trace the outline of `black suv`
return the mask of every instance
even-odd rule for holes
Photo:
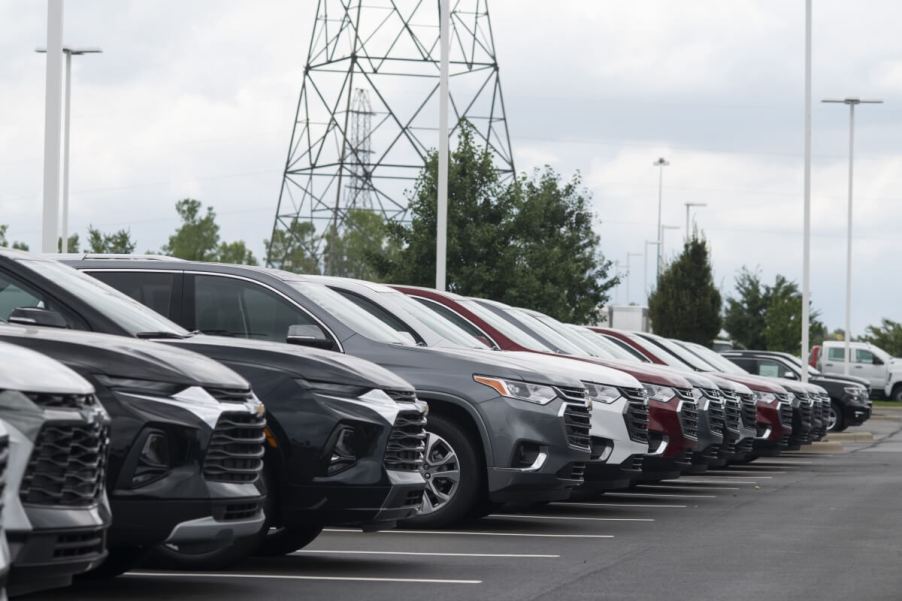
[[[430,403],[424,471],[428,481],[422,512],[410,523],[426,527],[443,527],[473,515],[485,515],[496,503],[553,501],[568,498],[573,488],[582,483],[585,463],[590,457],[590,412],[585,388],[578,379],[533,371],[499,355],[474,357],[471,351],[420,347],[327,286],[297,274],[269,269],[198,262],[100,258],[66,262],[131,295],[189,329],[241,338],[263,338],[278,342],[289,341],[343,352],[374,361],[415,385],[417,396]]]
[[[96,467],[97,471],[107,470],[113,522],[108,535],[109,557],[99,570],[101,575],[114,575],[132,567],[148,549],[162,543],[204,554],[210,548],[231,547],[234,542],[257,534],[263,526],[262,496],[256,484],[262,468],[264,419],[262,406],[250,390],[248,383],[226,367],[197,354],[140,340],[53,328],[1,325],[0,341],[35,350],[62,363],[92,383],[97,394],[56,398],[47,394],[35,402],[46,407],[101,404],[110,415],[109,462]],[[86,464],[99,451],[89,444],[95,430],[106,428],[97,420],[89,427],[65,435],[62,431],[49,433],[46,462],[59,459],[56,447],[69,439],[66,460],[75,465]],[[66,480],[53,479],[29,490],[27,503],[53,505],[76,493],[92,504],[98,492],[75,488]],[[41,322],[43,309],[13,310],[10,320]],[[49,462],[38,470],[37,479],[50,468]]]
[[[831,406],[827,426],[829,431],[841,432],[850,426],[862,425],[870,417],[872,404],[869,398],[868,380],[847,376],[824,375],[815,368],[809,367],[809,382],[825,389],[830,396]],[[790,354],[771,351],[733,350],[722,353],[723,356],[752,374],[769,377],[776,377],[794,380],[801,380],[801,359]]]
[[[54,310],[66,327],[157,340],[169,347],[192,350],[224,364],[248,379],[266,407],[267,417],[264,481],[268,493],[266,503],[267,524],[248,550],[234,546],[205,553],[175,550],[167,545],[154,551],[156,563],[169,567],[215,567],[229,563],[251,550],[270,555],[292,552],[313,540],[325,525],[355,526],[370,530],[392,527],[397,521],[415,515],[421,504],[425,482],[420,472],[424,449],[426,404],[418,401],[411,385],[374,363],[328,351],[256,340],[194,335],[124,294],[61,263],[11,251],[0,251],[0,318],[4,307],[39,305]],[[166,286],[176,280],[164,274],[130,273],[118,281],[127,291],[157,307],[171,299],[181,298],[181,289]],[[285,316],[266,306],[268,294],[246,299],[264,308],[250,325],[264,332],[277,328],[285,335]],[[208,318],[229,307],[209,297]]]

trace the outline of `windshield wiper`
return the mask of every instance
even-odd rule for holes
[[[190,336],[170,331],[147,331],[136,333],[135,336],[140,339],[151,339],[155,338],[168,339],[183,339]]]

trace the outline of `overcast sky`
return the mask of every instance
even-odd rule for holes
[[[634,0],[494,0],[490,7],[517,170],[549,164],[566,176],[579,170],[595,198],[604,253],[622,264],[655,236],[657,174],[651,163],[661,155],[671,161],[664,178],[664,222],[683,227],[685,202],[706,202],[697,219],[711,243],[716,281],[728,295],[740,266],[758,267],[769,281],[777,273],[801,280],[803,0]],[[224,240],[245,239],[259,255],[271,228],[315,7],[315,1],[163,0],[71,0],[66,4],[65,43],[103,47],[104,55],[75,58],[72,119],[71,229],[84,235],[89,223],[104,230],[129,226],[140,251],[159,249],[178,222],[172,205],[190,195],[216,208]],[[852,96],[885,98],[886,105],[862,107],[857,127],[853,334],[884,317],[902,320],[902,147],[902,3],[886,0],[862,2],[815,1],[814,98]],[[12,0],[0,3],[0,221],[10,225],[10,237],[39,247],[45,58],[33,49],[45,44],[46,1]],[[843,106],[817,104],[814,111],[813,232],[813,302],[830,328],[842,326],[844,312],[847,110]],[[641,300],[642,258],[632,258],[632,301]],[[666,252],[675,252],[684,232],[666,232]]]

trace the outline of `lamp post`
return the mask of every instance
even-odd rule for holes
[[[648,303],[649,290],[648,287],[648,250],[651,245],[657,246],[661,243],[657,241],[645,241],[644,253],[643,274],[643,285],[645,296],[645,300],[646,306]]]
[[[663,258],[664,240],[663,235],[666,230],[677,230],[682,229],[678,226],[670,225],[661,225],[661,239],[660,244],[658,248],[660,254]]]
[[[701,208],[702,207],[707,207],[707,203],[693,202],[686,202],[684,204],[686,208],[686,222],[685,226],[686,230],[686,240],[689,240],[691,238],[690,231],[690,209],[693,207]]]
[[[653,163],[653,166],[658,167],[659,171],[658,201],[657,224],[657,238],[658,243],[657,264],[656,271],[657,277],[660,277],[661,270],[662,256],[661,248],[663,244],[662,221],[662,205],[663,183],[663,173],[664,167],[671,165],[667,160],[662,157]]]
[[[70,125],[71,107],[71,62],[72,56],[101,53],[102,49],[89,47],[76,48],[63,46],[61,51],[65,57],[65,82],[63,136],[62,141],[63,154],[62,169],[62,215],[60,223],[61,249],[63,253],[68,252],[69,190]],[[46,248],[41,249],[45,252],[55,252],[56,243],[52,242],[53,247],[50,251]],[[47,52],[46,48],[39,48],[35,51],[42,54]]]
[[[436,288],[441,291],[445,291],[446,285],[448,189],[449,136],[448,125],[449,99],[450,12],[450,0],[439,0],[440,20],[440,69],[439,92],[439,144],[437,194],[436,271]]]
[[[811,132],[812,30],[812,0],[805,0],[804,71],[804,126],[803,179],[803,261],[802,304],[801,319],[802,323],[801,344],[801,353],[802,364],[801,381],[807,384],[809,373],[808,357],[810,342],[809,338],[810,322],[810,310],[809,306],[810,290],[810,245],[811,213],[810,209],[811,191]]]
[[[828,99],[822,100],[823,103],[844,104],[849,107],[849,148],[848,183],[847,230],[846,285],[846,302],[844,344],[844,375],[849,375],[851,356],[850,344],[851,330],[851,324],[852,256],[853,195],[854,165],[854,154],[855,108],[860,104],[882,104],[883,100],[864,100],[857,98],[846,98],[842,99]]]
[[[631,265],[631,261],[633,257],[639,257],[643,256],[642,253],[627,253],[627,293],[626,304],[629,305],[631,300],[630,290],[630,286],[632,274]]]

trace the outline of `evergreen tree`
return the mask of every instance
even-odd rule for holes
[[[745,349],[765,349],[767,344],[765,336],[766,317],[769,300],[767,296],[766,287],[762,284],[759,273],[743,267],[736,278],[736,296],[727,299],[727,303],[724,319],[724,327],[729,333],[733,341]]]
[[[720,293],[714,284],[707,242],[696,236],[686,241],[680,255],[662,271],[656,288],[649,297],[649,315],[656,334],[710,346],[720,331],[722,321],[720,312],[722,300]]]

